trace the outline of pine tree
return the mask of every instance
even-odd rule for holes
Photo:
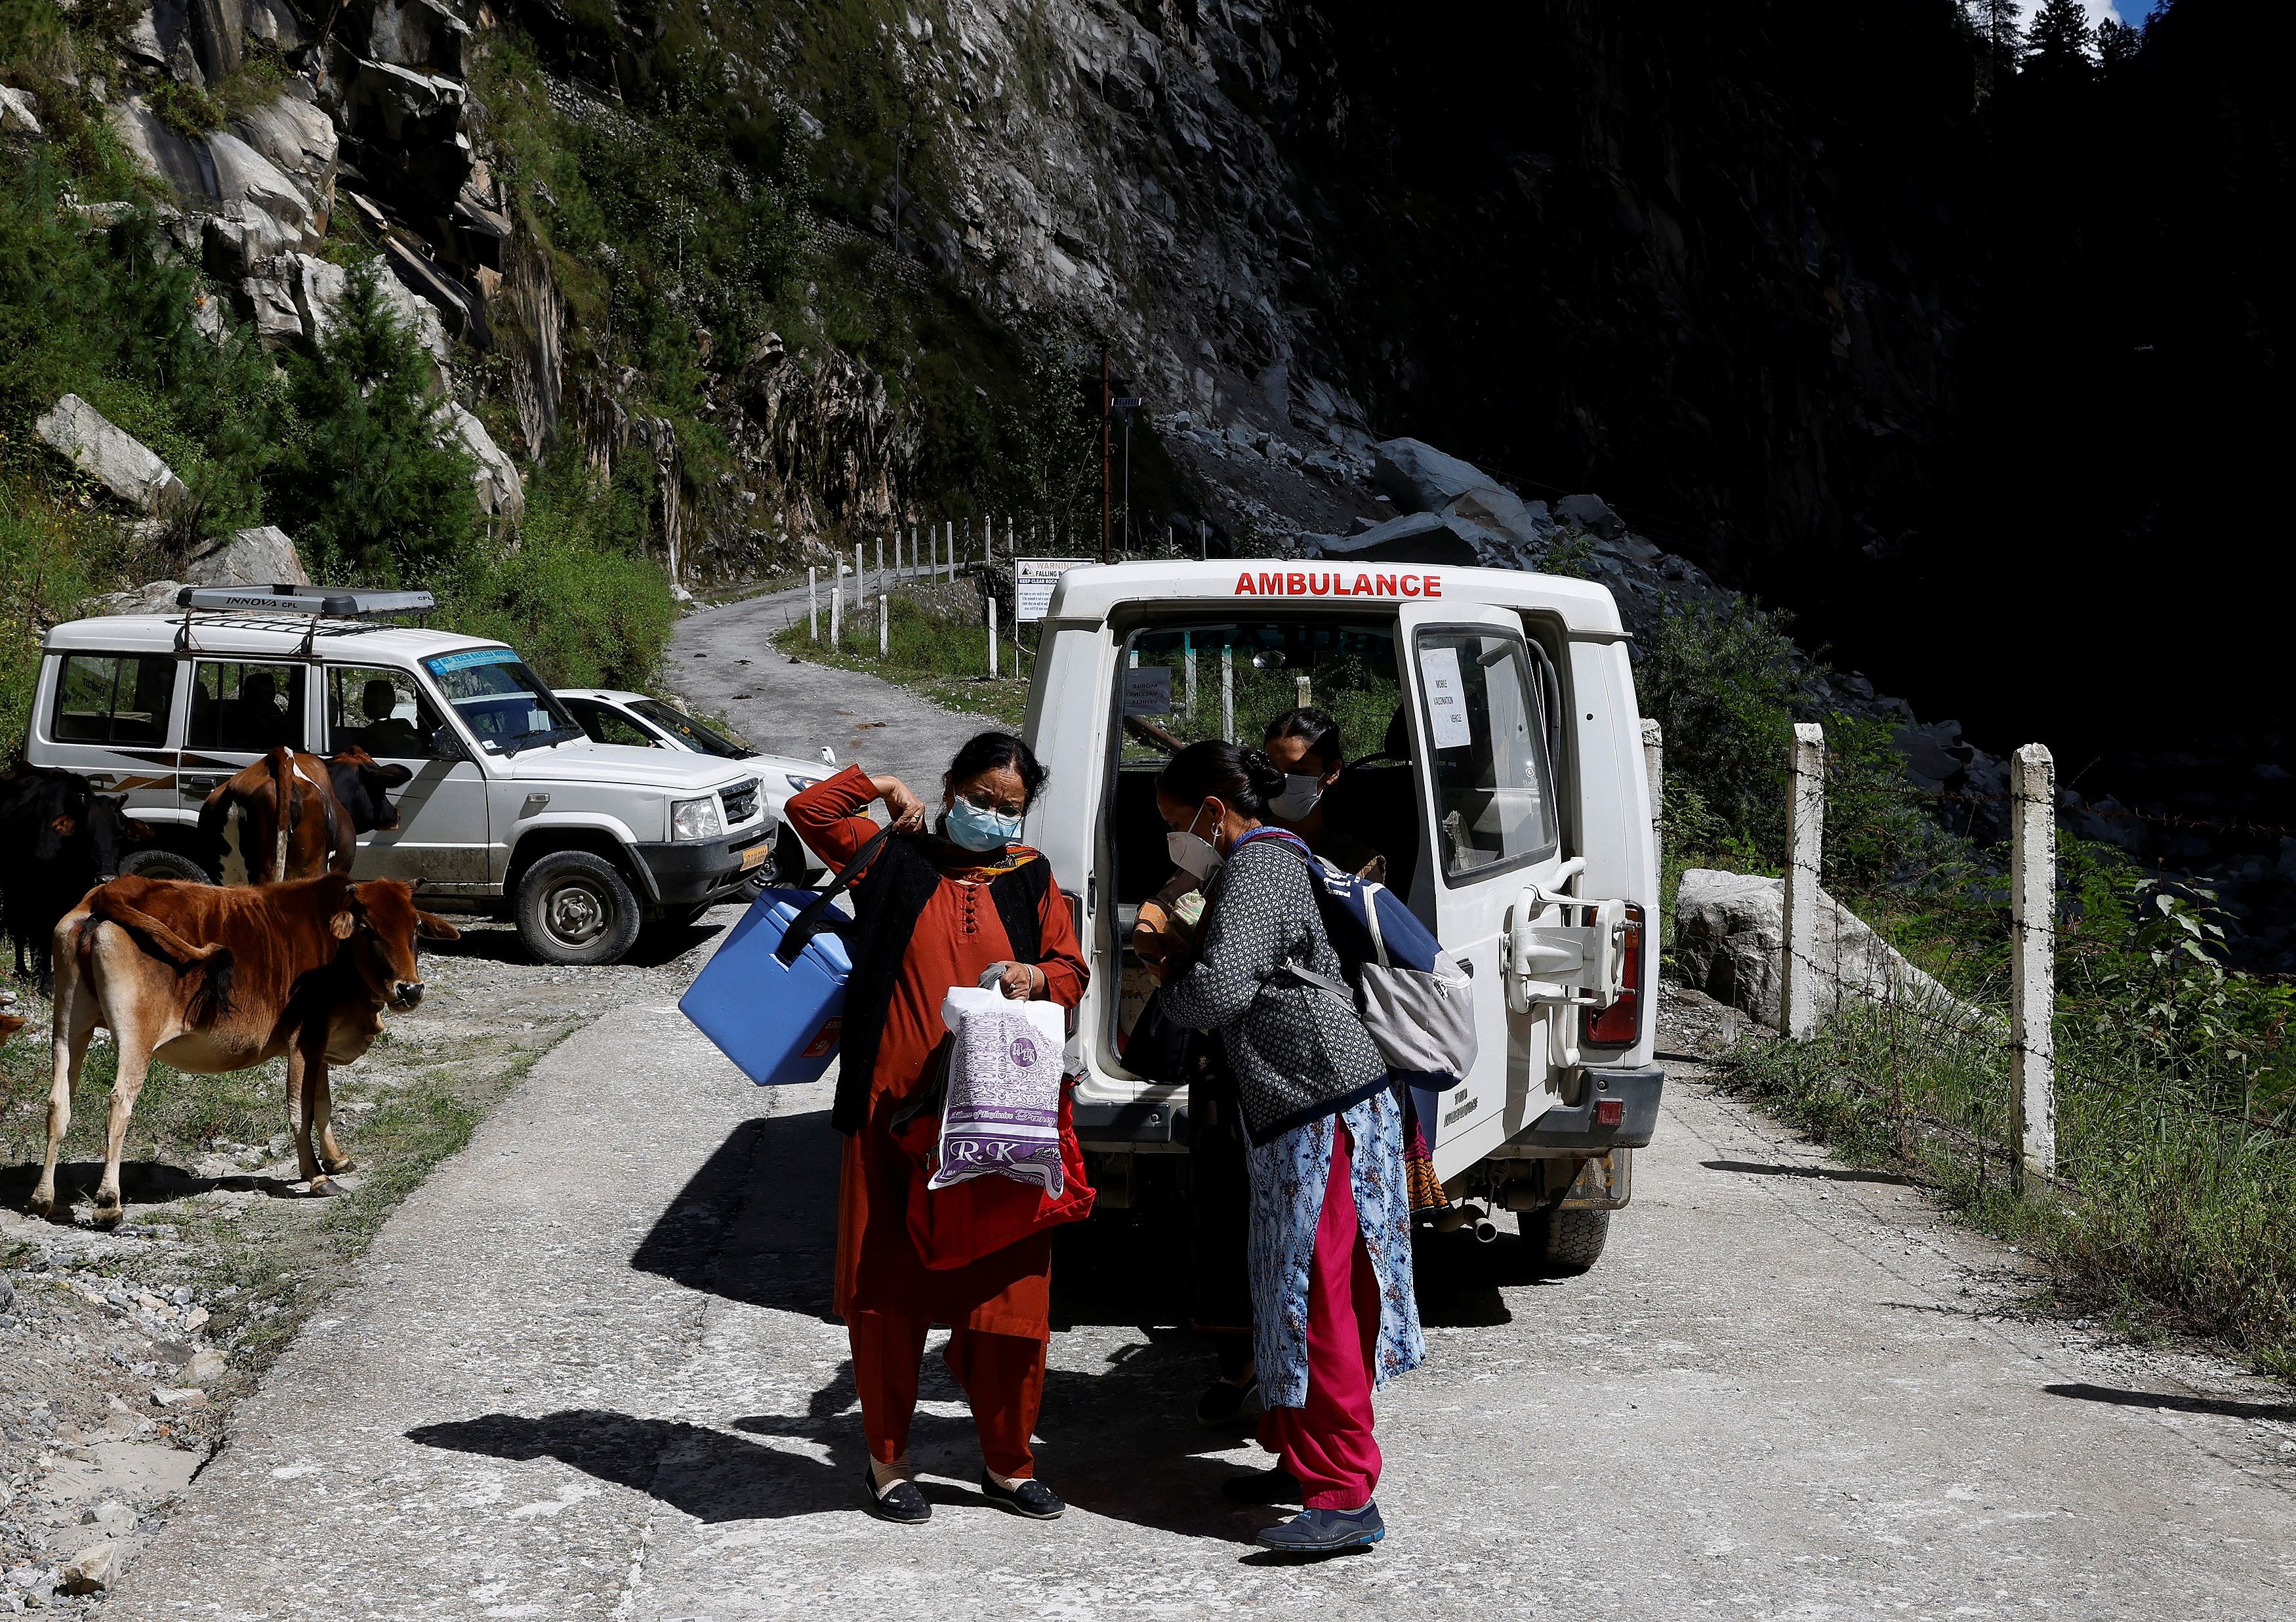
[[[2015,74],[2023,51],[2023,35],[2017,0],[1961,0],[1963,13],[1974,37],[1978,50],[1980,93],[1991,93]]]
[[[2136,61],[2142,42],[2142,36],[2139,29],[2108,17],[2097,26],[2095,37],[2100,60],[2104,70],[2110,73]]]
[[[2025,66],[2063,79],[2087,76],[2091,67],[2095,35],[2080,0],[2044,0],[2029,31]]]
[[[316,573],[336,584],[438,586],[472,558],[480,532],[468,457],[442,444],[427,356],[379,289],[380,267],[371,261],[351,270],[332,327],[314,357],[294,357],[290,363],[290,396],[299,424],[274,471],[273,497],[279,521],[301,539]]]

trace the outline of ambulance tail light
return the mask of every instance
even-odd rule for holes
[[[1615,1050],[1632,1048],[1639,1042],[1643,1027],[1643,989],[1644,910],[1639,905],[1628,903],[1626,908],[1626,929],[1621,949],[1621,992],[1616,1000],[1602,1009],[1589,1008],[1582,1010],[1580,1047]]]

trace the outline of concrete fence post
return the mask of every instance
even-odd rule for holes
[[[890,595],[881,590],[878,597],[879,614],[879,651],[881,658],[888,656],[890,652]]]
[[[1653,836],[1662,852],[1664,840],[1664,769],[1662,729],[1657,720],[1645,718],[1641,722],[1642,744],[1645,765]]]
[[[865,609],[866,598],[863,582],[865,577],[864,544],[857,539],[854,548],[854,564],[853,569],[857,612]]]
[[[840,646],[841,637],[841,614],[842,589],[845,567],[840,558],[835,566],[831,599],[830,620],[830,643],[832,647]]]
[[[1804,1041],[1816,1035],[1817,1000],[1816,928],[1825,800],[1824,778],[1825,745],[1823,728],[1814,723],[1797,723],[1793,729],[1788,822],[1787,869],[1784,883],[1784,935],[1780,1005],[1781,1028],[1786,1036]]]
[[[875,546],[875,580],[878,592],[882,595],[885,588],[886,575],[886,561],[884,543],[882,538],[878,538]]]
[[[993,591],[987,597],[988,625],[987,651],[987,674],[993,679],[998,675],[998,628],[997,600]]]
[[[1234,715],[1234,648],[1232,644],[1225,644],[1221,650],[1221,738],[1233,743],[1235,738]]]
[[[819,643],[817,566],[808,566],[808,639],[816,643]]]
[[[2054,1174],[2056,1160],[2053,1030],[2055,901],[2054,769],[2050,751],[2036,742],[2017,749],[2012,763],[2012,921],[2013,925],[2011,1090],[2018,1155],[2013,1167],[2013,1187],[2024,1193],[2030,1177],[2044,1183]]]
[[[918,553],[918,526],[913,523],[909,527],[908,567],[906,579],[913,585],[917,578],[919,559]]]

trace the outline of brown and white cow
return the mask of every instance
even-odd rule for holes
[[[362,750],[350,748],[325,760],[281,746],[275,748],[213,789],[202,804],[198,825],[219,859],[235,813],[241,853],[251,883],[272,883],[351,871],[358,834],[398,827],[398,813],[386,791],[408,782],[413,772],[403,765],[381,763]]]
[[[116,1223],[123,1214],[119,1174],[124,1136],[152,1058],[193,1074],[217,1074],[287,1057],[287,1106],[301,1175],[318,1194],[336,1192],[326,1174],[354,1169],[332,1136],[329,1066],[358,1058],[381,1030],[382,1010],[411,1010],[422,996],[415,938],[455,939],[455,928],[414,906],[411,887],[396,879],[357,883],[332,873],[314,879],[237,888],[125,877],[97,887],[59,923],[53,940],[56,980],[53,1030],[54,1058],[45,1163],[28,1208],[34,1215],[55,1215],[55,1167],[86,1047],[97,1025],[111,1030],[118,1054],[104,1168],[93,1214],[99,1223]]]

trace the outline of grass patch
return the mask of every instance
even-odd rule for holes
[[[847,622],[840,646],[829,644],[828,597],[824,592],[816,641],[802,618],[773,638],[778,650],[811,662],[867,673],[914,692],[947,709],[987,714],[1016,729],[1021,725],[1034,661],[1032,632],[1025,631],[1020,677],[1013,674],[1014,650],[1008,631],[1000,628],[999,677],[987,677],[987,628],[964,606],[972,600],[969,585],[918,591],[905,589],[890,592],[889,650],[881,656],[874,602]]]

